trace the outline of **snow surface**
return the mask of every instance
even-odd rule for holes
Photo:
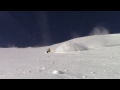
[[[61,43],[50,46],[44,47],[37,47],[31,48],[33,47],[25,48],[0,48],[0,78],[3,79],[116,79],[120,78],[120,34],[110,34],[108,35],[98,35],[83,37],[77,38]],[[49,53],[45,53],[45,51],[49,48],[51,48],[51,52]]]
[[[61,52],[67,52],[76,51],[80,51],[87,50],[87,47],[86,47],[80,43],[78,44],[71,41],[67,41],[69,42],[66,42],[59,46],[56,50],[56,52],[60,53]]]

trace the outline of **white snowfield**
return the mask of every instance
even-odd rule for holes
[[[98,35],[83,37],[78,38],[74,39],[61,43],[50,46],[44,47],[16,48],[15,47],[11,48],[0,48],[0,78],[3,79],[120,79],[120,34],[110,34],[106,35]],[[49,47],[52,51],[49,53],[45,53],[45,52]]]

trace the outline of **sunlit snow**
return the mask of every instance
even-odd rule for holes
[[[10,48],[0,48],[0,78],[3,79],[53,79],[105,79],[109,79],[120,78],[120,34],[110,34],[106,35],[98,35],[82,37],[77,38],[61,43],[45,47],[40,47],[18,48],[14,47]],[[52,52],[48,53],[45,53],[48,48],[50,48]]]

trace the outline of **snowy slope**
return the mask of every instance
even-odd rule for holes
[[[11,78],[14,79],[18,78],[19,79],[46,79],[100,79],[105,78],[109,79],[116,78],[120,78],[120,39],[120,34],[110,34],[108,35],[99,35],[77,38],[61,43],[46,47],[26,48],[0,48],[0,78],[3,79]],[[51,48],[51,53],[47,53],[49,54],[43,53],[49,48]]]

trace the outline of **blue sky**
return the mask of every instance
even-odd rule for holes
[[[0,47],[14,46],[21,47],[48,45],[49,45],[62,42],[76,37],[85,36],[89,35],[95,27],[103,27],[107,29],[111,34],[114,33],[120,33],[120,11],[0,11]]]

